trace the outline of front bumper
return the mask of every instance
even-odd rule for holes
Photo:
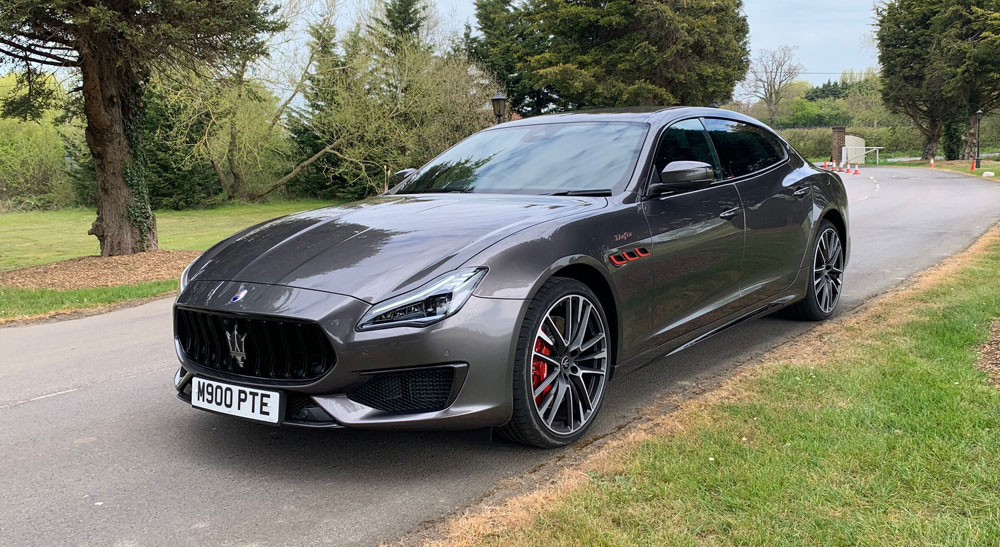
[[[395,429],[468,429],[502,425],[509,420],[512,410],[512,366],[518,329],[525,301],[472,297],[458,314],[425,328],[404,327],[358,332],[353,328],[370,305],[352,297],[326,292],[288,287],[230,282],[197,281],[188,286],[174,306],[198,310],[312,321],[320,325],[336,353],[336,364],[328,373],[315,380],[287,382],[233,375],[202,366],[187,358],[175,334],[175,348],[182,367],[177,396],[189,401],[185,391],[188,373],[238,385],[282,391],[297,399],[308,398],[330,419],[297,420],[287,414],[282,423],[291,426],[336,428],[347,427]],[[392,412],[361,404],[347,396],[350,390],[385,372],[448,368],[454,371],[451,392],[446,408],[427,412]],[[246,296],[238,302],[230,302],[231,296],[242,289],[248,290]]]

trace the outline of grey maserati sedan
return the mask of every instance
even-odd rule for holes
[[[495,126],[472,135],[420,168],[399,172],[397,185],[380,197],[291,215],[243,230],[209,249],[184,271],[174,309],[174,346],[181,365],[173,380],[179,397],[195,408],[275,425],[316,428],[459,429],[494,428],[513,441],[541,447],[563,446],[583,436],[598,414],[616,369],[644,364],[690,346],[744,321],[780,310],[805,320],[823,320],[835,312],[850,248],[846,194],[842,179],[807,162],[786,142],[758,121],[732,112],[706,108],[594,111],[536,117]]]

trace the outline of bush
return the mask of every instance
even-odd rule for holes
[[[3,118],[0,122],[0,201],[5,209],[27,209],[50,208],[67,205],[73,200],[69,181],[65,174],[64,149],[57,128],[51,121],[25,122]]]
[[[867,146],[884,148],[879,154],[883,157],[889,156],[912,155],[919,156],[923,141],[923,137],[915,127],[896,127],[873,128],[859,127],[849,127],[848,132],[864,137]],[[832,152],[832,128],[816,128],[814,129],[786,129],[779,132],[799,153],[808,158],[829,158]]]
[[[832,150],[832,130],[829,128],[816,128],[814,129],[786,129],[779,132],[801,155],[807,158],[828,158]]]
[[[913,126],[896,126],[875,128],[863,127],[849,127],[848,132],[860,135],[866,140],[866,146],[879,147],[885,148],[879,153],[883,156],[891,156],[910,155],[919,156],[923,145],[924,139],[920,132]]]

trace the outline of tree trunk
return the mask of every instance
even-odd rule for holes
[[[921,158],[923,160],[929,160],[936,157],[938,153],[938,147],[944,131],[944,124],[935,120],[927,124],[927,129],[921,128],[921,132],[924,134],[925,140],[924,146]]]
[[[213,168],[222,191],[228,195],[228,190],[230,186],[230,183],[226,174],[218,160],[214,157],[210,157],[210,162]]]
[[[937,156],[938,148],[938,141],[927,138],[925,142],[921,158],[923,160],[929,160]]]
[[[974,160],[977,154],[979,145],[978,124],[977,114],[973,114],[970,118],[968,129],[963,138],[965,144],[962,156],[962,160]]]
[[[97,183],[97,217],[88,233],[98,238],[102,256],[123,255],[157,249],[157,236],[156,223],[149,202],[144,163],[136,155],[141,107],[140,79],[122,68],[116,60],[115,49],[108,40],[99,41],[91,39],[80,50],[80,56],[84,110],[87,122],[85,131],[86,139],[94,161]]]
[[[230,172],[232,178],[232,182],[229,193],[230,199],[237,198],[243,190],[243,176],[236,157],[237,153],[237,141],[236,124],[235,119],[230,121],[229,138],[226,155]]]

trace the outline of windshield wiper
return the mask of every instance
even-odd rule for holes
[[[552,196],[581,196],[604,197],[612,196],[612,191],[608,189],[601,189],[597,190],[578,190],[564,191],[548,194]]]

